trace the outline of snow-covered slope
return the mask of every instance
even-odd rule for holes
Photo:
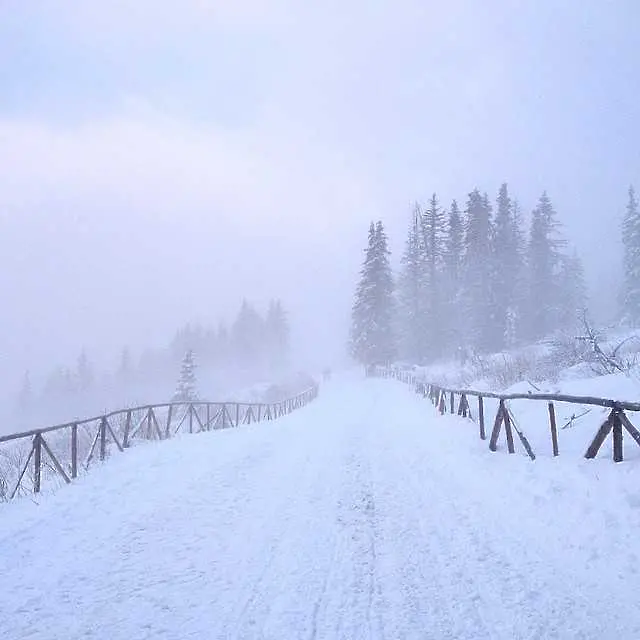
[[[635,604],[640,581],[640,530],[639,464],[565,458],[536,460],[487,451],[470,422],[451,416],[437,416],[432,406],[401,383],[342,376],[323,388],[320,398],[310,406],[276,422],[182,438],[135,449],[35,503],[23,500],[3,506],[0,515],[0,638],[73,639],[79,638],[250,639],[561,638],[640,638],[640,611]]]

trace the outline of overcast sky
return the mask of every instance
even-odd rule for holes
[[[72,361],[83,346],[97,361],[115,360],[122,344],[139,348],[165,343],[177,326],[191,319],[211,323],[235,310],[243,296],[262,302],[279,295],[291,311],[297,342],[306,356],[341,354],[351,297],[369,219],[383,218],[400,248],[413,201],[436,191],[446,203],[478,186],[493,196],[505,179],[528,211],[546,188],[575,241],[594,281],[607,281],[615,273],[618,224],[629,183],[640,185],[640,4],[635,0],[364,0],[311,2],[302,0],[135,0],[84,1],[4,0],[0,7],[0,287],[2,318],[0,377],[15,384],[26,367],[37,370]]]

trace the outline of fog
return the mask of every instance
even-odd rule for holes
[[[446,3],[417,0],[304,3],[285,0],[66,2],[3,3],[0,9],[0,290],[2,309],[0,378],[5,406],[12,405],[26,369],[38,380],[59,365],[72,366],[83,348],[99,371],[114,369],[126,344],[138,358],[145,350],[167,346],[177,329],[188,322],[217,326],[220,320],[231,322],[245,297],[263,309],[271,298],[282,298],[291,318],[293,367],[312,369],[343,361],[351,300],[370,219],[385,219],[397,260],[413,202],[436,191],[444,205],[478,186],[493,197],[504,180],[528,212],[545,188],[586,265],[595,313],[607,318],[620,269],[618,228],[630,182],[640,186],[640,97],[637,40],[640,7],[634,0],[496,1],[451,0]]]

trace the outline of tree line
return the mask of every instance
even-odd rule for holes
[[[582,263],[576,252],[570,249],[550,197],[544,192],[531,213],[529,225],[525,225],[522,208],[504,183],[500,188],[494,203],[477,188],[470,192],[463,208],[455,200],[445,209],[435,193],[426,204],[416,204],[412,214],[398,274],[393,272],[387,238],[382,221],[370,226],[368,242],[353,305],[349,346],[352,357],[362,363],[385,362],[398,358],[409,361],[423,363],[447,356],[496,351],[537,340],[561,330],[575,327],[579,310],[587,307],[587,291]],[[640,313],[640,288],[636,279],[635,289],[629,291],[628,299],[637,299]],[[636,233],[640,241],[640,220],[634,219]]]
[[[92,410],[83,406],[83,399],[98,402],[106,389],[119,389],[128,397],[137,386],[145,381],[158,381],[158,391],[177,382],[176,395],[185,394],[185,367],[194,371],[196,367],[211,370],[231,370],[243,372],[242,378],[248,382],[253,378],[283,370],[288,364],[290,341],[290,329],[288,315],[281,300],[273,299],[267,306],[265,313],[261,313],[250,301],[244,299],[234,320],[228,325],[221,321],[216,328],[190,323],[177,330],[173,338],[166,347],[156,350],[146,350],[136,362],[128,346],[123,348],[118,362],[113,372],[99,371],[84,349],[72,367],[57,367],[36,387],[28,371],[24,376],[17,400],[17,410],[25,414],[41,407],[47,412],[58,403],[64,408],[72,400],[74,410]],[[193,380],[189,378],[189,388],[194,387]]]

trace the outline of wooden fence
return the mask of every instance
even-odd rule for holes
[[[441,414],[449,412],[475,421],[474,414],[475,408],[471,407],[469,398],[475,398],[477,403],[477,420],[480,438],[486,441],[485,399],[490,398],[498,401],[498,407],[489,438],[489,449],[495,452],[502,429],[505,433],[508,453],[515,454],[514,431],[531,459],[535,459],[535,455],[524,433],[515,427],[513,416],[507,404],[511,400],[527,400],[547,403],[549,431],[553,455],[559,455],[558,430],[556,419],[555,403],[563,403],[602,407],[610,409],[608,416],[599,428],[583,456],[588,459],[594,459],[610,433],[613,441],[613,461],[618,462],[623,461],[623,431],[627,432],[640,447],[640,431],[633,425],[625,412],[640,412],[640,403],[613,400],[599,397],[541,393],[533,394],[523,393],[505,394],[445,388],[437,384],[427,382],[409,372],[393,368],[376,367],[368,370],[367,374],[385,378],[392,378],[414,386],[417,393],[429,398]]]
[[[319,389],[316,385],[293,397],[273,403],[211,402],[175,402],[124,409],[87,419],[8,435],[0,436],[0,497],[9,500],[29,490],[39,494],[45,476],[55,477],[68,484],[78,476],[79,471],[88,469],[92,461],[105,459],[113,449],[122,452],[130,446],[133,440],[165,440],[181,432],[195,433],[217,429],[237,427],[267,420],[274,420],[304,406],[317,397]]]

